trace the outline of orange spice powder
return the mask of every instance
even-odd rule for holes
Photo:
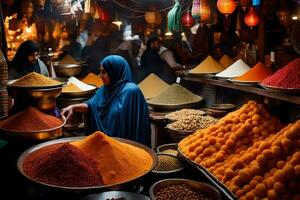
[[[258,62],[253,68],[241,76],[234,79],[234,80],[241,81],[261,81],[265,79],[267,77],[273,74],[273,72],[262,63],[260,62]]]
[[[66,93],[81,92],[82,90],[73,83],[68,84],[67,86],[63,87],[62,92],[65,93]]]
[[[153,161],[151,155],[144,150],[140,148],[121,142],[110,137],[101,132],[98,131],[79,141],[71,142],[71,144],[77,147],[85,154],[97,162],[98,168],[102,176],[104,185],[126,182],[125,181],[131,180],[144,174],[151,168]]]
[[[96,86],[99,87],[103,85],[103,82],[101,78],[93,73],[89,73],[86,77],[84,77],[81,81],[87,84],[91,84]]]
[[[13,83],[11,84],[14,86],[32,87],[49,86],[53,86],[62,84],[61,83],[61,82],[54,80],[43,75],[35,72],[32,72],[20,78]]]

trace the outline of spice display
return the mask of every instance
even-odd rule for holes
[[[184,139],[179,143],[179,147],[183,154],[195,162],[204,167],[212,173],[221,181],[240,199],[252,199],[265,198],[274,199],[273,197],[285,198],[292,199],[299,196],[299,190],[296,189],[295,184],[299,178],[296,172],[300,162],[299,144],[300,140],[300,120],[280,130],[281,126],[279,121],[265,110],[262,105],[250,100],[238,110],[229,114],[223,118],[215,125],[197,132]]]
[[[171,149],[168,149],[164,150],[160,153],[167,154],[177,156],[178,152],[177,150]]]
[[[69,83],[71,84],[67,84],[67,86],[63,87],[62,92],[65,93],[79,92],[83,91],[73,83]]]
[[[279,87],[282,88],[291,88],[300,89],[300,58],[296,58],[285,66],[277,71],[271,76],[268,77],[262,81],[262,85]]]
[[[205,114],[205,112],[200,110],[190,109],[180,109],[182,110],[175,111],[165,115],[165,119],[166,118],[170,120],[174,120],[173,121],[179,120],[184,117],[189,117],[187,116],[193,115],[200,116]]]
[[[242,75],[249,71],[251,68],[241,59],[238,60],[227,68],[221,72],[217,74],[216,73],[216,77],[223,78],[234,78]]]
[[[121,183],[138,177],[144,174],[149,171],[152,166],[153,162],[151,155],[144,150],[138,147],[128,144],[121,142],[110,137],[101,132],[96,132],[81,140],[70,143],[77,147],[85,154],[89,157],[94,159],[97,163],[97,167],[101,174],[105,185],[112,184]]]
[[[225,68],[226,68],[233,64],[235,62],[227,55],[225,53],[219,61],[220,64]]]
[[[60,85],[61,83],[61,82],[54,80],[43,75],[35,72],[32,72],[20,78],[11,84],[13,86],[34,87],[51,86]]]
[[[157,76],[155,74],[151,73],[150,75],[146,77],[143,81],[141,81],[138,85],[142,92],[146,100],[154,97],[158,95],[162,92],[166,90],[169,86],[169,85]]]
[[[90,73],[84,77],[81,81],[87,84],[95,85],[97,87],[101,87],[103,84],[103,82],[101,78],[93,73]]]
[[[56,144],[47,146],[40,149],[28,155],[24,160],[23,167],[25,174],[37,181],[48,184],[52,185],[70,187],[79,187],[98,186],[103,184],[102,178],[97,168],[96,163],[85,155],[76,147],[68,143],[63,143],[61,144]]]
[[[190,116],[183,117],[176,121],[168,125],[167,127],[172,129],[175,130],[191,132],[194,132],[200,129],[206,128],[218,122],[218,120],[214,118],[209,116],[195,115],[188,115]]]
[[[147,101],[148,103],[156,105],[182,105],[191,103],[195,103],[201,101],[203,98],[191,92],[182,86],[178,84],[174,83],[159,95]]]
[[[233,79],[233,80],[242,81],[255,81],[259,82],[263,80],[269,76],[270,76],[274,73],[268,68],[264,66],[266,65],[262,64],[264,63],[258,62],[255,66],[250,69],[252,70],[250,70],[241,76],[238,77]]]
[[[211,199],[197,191],[194,190],[189,186],[185,184],[174,184],[162,188],[154,194],[156,200],[213,200]]]
[[[179,159],[175,157],[170,155],[160,154],[158,156],[158,161],[156,167],[155,166],[154,171],[171,171],[182,168],[183,166],[183,165]]]
[[[211,73],[216,73],[220,72],[224,70],[224,67],[219,64],[213,57],[209,56],[207,58],[203,60],[200,64],[190,71],[189,70],[189,74],[194,74]]]
[[[29,107],[24,110],[1,121],[0,122],[0,128],[3,129],[16,132],[28,132],[45,130],[55,128],[60,126],[64,123],[63,122],[62,120],[54,116],[46,114],[33,107]]]
[[[70,55],[65,55],[67,56],[64,56],[62,60],[59,61],[59,64],[81,64],[81,63],[77,61]]]

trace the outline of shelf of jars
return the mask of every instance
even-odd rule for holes
[[[263,96],[280,100],[300,105],[300,95],[298,94],[291,94],[280,92],[275,92],[264,89],[257,85],[258,86],[248,86],[238,85],[230,82],[226,80],[215,79],[211,78],[185,76],[181,78],[183,79],[181,80],[196,82],[198,83],[212,85],[227,88],[234,89],[246,92],[252,93]]]

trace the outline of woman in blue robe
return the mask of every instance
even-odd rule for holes
[[[112,137],[119,137],[139,142],[146,145],[150,146],[150,124],[148,107],[144,97],[141,91],[138,87],[132,80],[130,69],[126,60],[120,56],[114,55],[110,55],[103,59],[100,65],[100,75],[103,81],[104,85],[98,89],[95,95],[84,103],[72,105],[62,110],[62,114],[69,120],[72,116],[73,112],[88,112],[89,121],[88,134],[90,134],[98,130],[103,132]]]

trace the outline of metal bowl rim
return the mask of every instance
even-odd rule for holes
[[[158,181],[151,185],[151,187],[149,189],[149,194],[151,199],[155,198],[154,197],[154,193],[153,191],[156,186],[160,184],[168,181],[173,182],[178,182],[178,181],[182,183],[193,183],[199,185],[203,185],[207,186],[213,190],[219,198],[217,199],[221,199],[221,195],[219,191],[213,186],[207,183],[193,180],[192,179],[176,178],[167,178],[169,179],[165,179]]]
[[[156,148],[156,152],[159,153],[163,153],[158,149],[163,148],[169,146],[176,146],[176,151],[178,148],[178,143],[168,143],[161,145],[157,147]]]
[[[9,80],[1,83],[8,88],[10,88],[17,89],[17,88],[33,90],[52,90],[61,88],[67,83],[65,82],[60,82],[59,84],[46,86],[16,86],[11,84],[17,80],[19,79],[12,79],[14,80]]]
[[[144,150],[148,153],[149,153],[153,160],[152,165],[147,172],[139,176],[129,180],[122,182],[114,184],[106,185],[95,186],[85,187],[70,187],[53,185],[41,182],[33,179],[26,174],[23,170],[23,162],[26,157],[31,153],[39,149],[53,144],[57,144],[66,142],[70,142],[79,140],[84,138],[88,136],[77,136],[75,137],[70,137],[52,140],[35,145],[24,151],[19,157],[17,161],[17,167],[19,172],[28,179],[32,181],[48,187],[59,189],[74,190],[81,190],[81,191],[85,190],[96,189],[107,188],[122,185],[138,179],[145,175],[153,170],[157,163],[157,158],[156,154],[153,150],[146,146],[140,143],[126,139],[117,137],[112,137],[115,139],[121,142],[132,145],[136,147],[142,148]]]

